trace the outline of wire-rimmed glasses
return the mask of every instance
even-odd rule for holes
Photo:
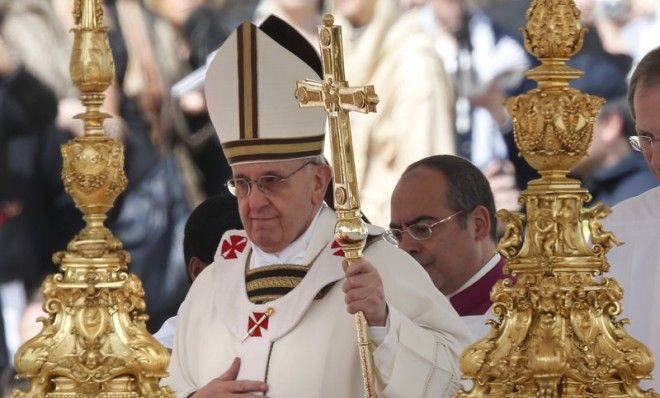
[[[422,223],[416,223],[408,226],[402,229],[396,228],[391,228],[385,231],[383,235],[384,239],[390,243],[397,246],[401,243],[404,233],[408,233],[413,239],[421,241],[429,239],[432,236],[434,228],[447,222],[464,211],[465,210],[461,210],[430,224]]]
[[[629,142],[633,149],[641,152],[646,150],[654,144],[660,140],[652,136],[646,135],[637,135],[629,137]]]
[[[315,162],[311,161],[308,161],[292,172],[285,176],[269,175],[264,175],[257,178],[254,181],[244,177],[232,178],[228,179],[225,185],[228,189],[230,193],[238,198],[243,198],[249,196],[253,182],[264,195],[271,196],[277,194],[283,186],[283,183],[306,166]]]

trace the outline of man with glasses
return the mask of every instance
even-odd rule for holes
[[[653,374],[653,380],[644,380],[639,384],[644,388],[652,387],[660,391],[660,374],[658,360],[660,356],[660,256],[659,248],[660,238],[660,186],[614,206],[612,214],[605,220],[604,226],[613,232],[624,244],[611,250],[608,254],[608,259],[611,265],[610,275],[617,279],[625,291],[622,301],[623,315],[632,322],[626,327],[630,335],[646,344],[656,356],[656,364]],[[657,178],[660,178],[660,97],[660,47],[657,47],[641,59],[632,75],[629,87],[628,99],[637,134],[630,139],[633,147],[641,152],[649,168]]]
[[[422,159],[410,165],[403,173],[392,195],[390,228],[385,234],[386,239],[411,255],[424,268],[439,291],[443,293],[466,322],[475,336],[481,336],[484,331],[484,316],[491,306],[490,291],[496,281],[503,278],[504,259],[496,252],[496,224],[494,199],[488,182],[480,170],[468,161],[459,157],[448,155],[437,155]]]
[[[382,229],[368,225],[370,237],[362,259],[347,264],[340,246],[334,239],[335,213],[322,202],[331,176],[331,167],[322,160],[326,113],[321,109],[300,109],[294,95],[296,80],[318,78],[313,69],[246,21],[225,42],[208,68],[205,91],[210,115],[233,173],[226,186],[237,197],[239,214],[245,230],[229,230],[223,236],[213,262],[197,277],[180,309],[172,357],[164,385],[171,385],[178,397],[270,396],[276,398],[351,398],[364,396],[353,313],[363,311],[369,327],[378,397],[450,397],[459,386],[458,358],[470,336],[459,316],[409,255],[379,239]],[[309,45],[299,37],[300,45]]]

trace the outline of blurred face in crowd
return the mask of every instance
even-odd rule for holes
[[[620,115],[614,113],[606,117],[599,116],[594,126],[592,142],[589,147],[587,155],[580,160],[572,170],[572,173],[581,178],[587,178],[598,168],[604,163],[608,153],[612,149],[612,145],[623,135],[623,122]],[[629,145],[626,140],[625,145]]]
[[[429,1],[427,0],[401,0],[400,3],[406,8],[422,7],[423,6]]]
[[[322,200],[331,175],[329,166],[310,163],[309,160],[291,160],[274,162],[237,165],[232,167],[234,178],[244,178],[251,181],[249,195],[238,198],[239,212],[241,220],[248,236],[260,249],[270,253],[281,251],[302,234],[311,223]],[[267,194],[257,187],[256,180],[263,176],[289,177],[275,184],[269,184],[271,191]]]
[[[660,80],[650,86],[640,81],[635,91],[633,99],[636,129],[639,136],[647,136],[653,138],[653,143],[644,149],[642,152],[649,167],[656,177],[660,179],[660,146],[658,143],[660,140]]]
[[[461,29],[463,22],[463,13],[466,12],[468,6],[466,0],[432,0],[436,17],[440,26],[441,26],[448,32],[454,34]]]
[[[320,4],[320,0],[273,0],[279,7],[283,9],[291,12],[295,12],[299,10],[305,10],[312,9],[319,10]]]
[[[589,23],[593,22],[595,15],[595,0],[575,0],[576,5],[581,12],[580,19],[581,17],[582,22]]]
[[[417,240],[411,237],[409,233],[403,233],[399,247],[411,255],[428,273],[436,287],[444,294],[449,294],[459,289],[476,271],[480,265],[478,260],[476,247],[478,240],[473,223],[473,210],[456,216],[432,228],[431,238],[424,240]],[[391,228],[404,229],[415,224],[430,225],[454,214],[455,210],[448,207],[446,196],[447,180],[442,172],[427,167],[419,166],[404,174],[395,188],[391,200]]]
[[[336,0],[336,9],[355,27],[361,27],[369,24],[372,20],[374,16],[377,0]]]
[[[157,13],[178,27],[183,25],[191,14],[204,3],[204,0],[152,0],[147,2],[148,6]]]

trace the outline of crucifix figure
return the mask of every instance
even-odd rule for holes
[[[373,86],[349,87],[344,74],[341,27],[334,25],[334,18],[329,13],[323,17],[323,25],[319,26],[319,41],[323,70],[323,82],[307,80],[297,82],[295,95],[301,107],[322,107],[327,111],[331,138],[334,200],[337,214],[337,223],[335,227],[335,236],[345,254],[347,261],[360,259],[366,241],[367,229],[361,217],[360,205],[349,118],[349,111],[356,111],[364,113],[375,112],[378,99]],[[366,319],[361,311],[355,315],[358,338],[358,345],[366,398],[376,397],[372,354],[369,349]]]

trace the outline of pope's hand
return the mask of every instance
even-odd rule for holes
[[[369,326],[385,326],[387,318],[387,306],[385,301],[383,284],[380,276],[377,270],[370,262],[363,258],[356,260],[351,260],[349,265],[347,260],[344,260],[343,265],[346,277],[343,287],[348,313],[353,314],[362,311]]]
[[[215,398],[232,397],[264,397],[259,393],[265,393],[267,390],[267,384],[261,381],[243,380],[236,380],[240,367],[240,358],[235,358],[230,367],[227,371],[217,378],[212,380],[205,386],[193,394],[190,398],[200,398],[211,397]],[[252,393],[258,393],[256,395]]]

